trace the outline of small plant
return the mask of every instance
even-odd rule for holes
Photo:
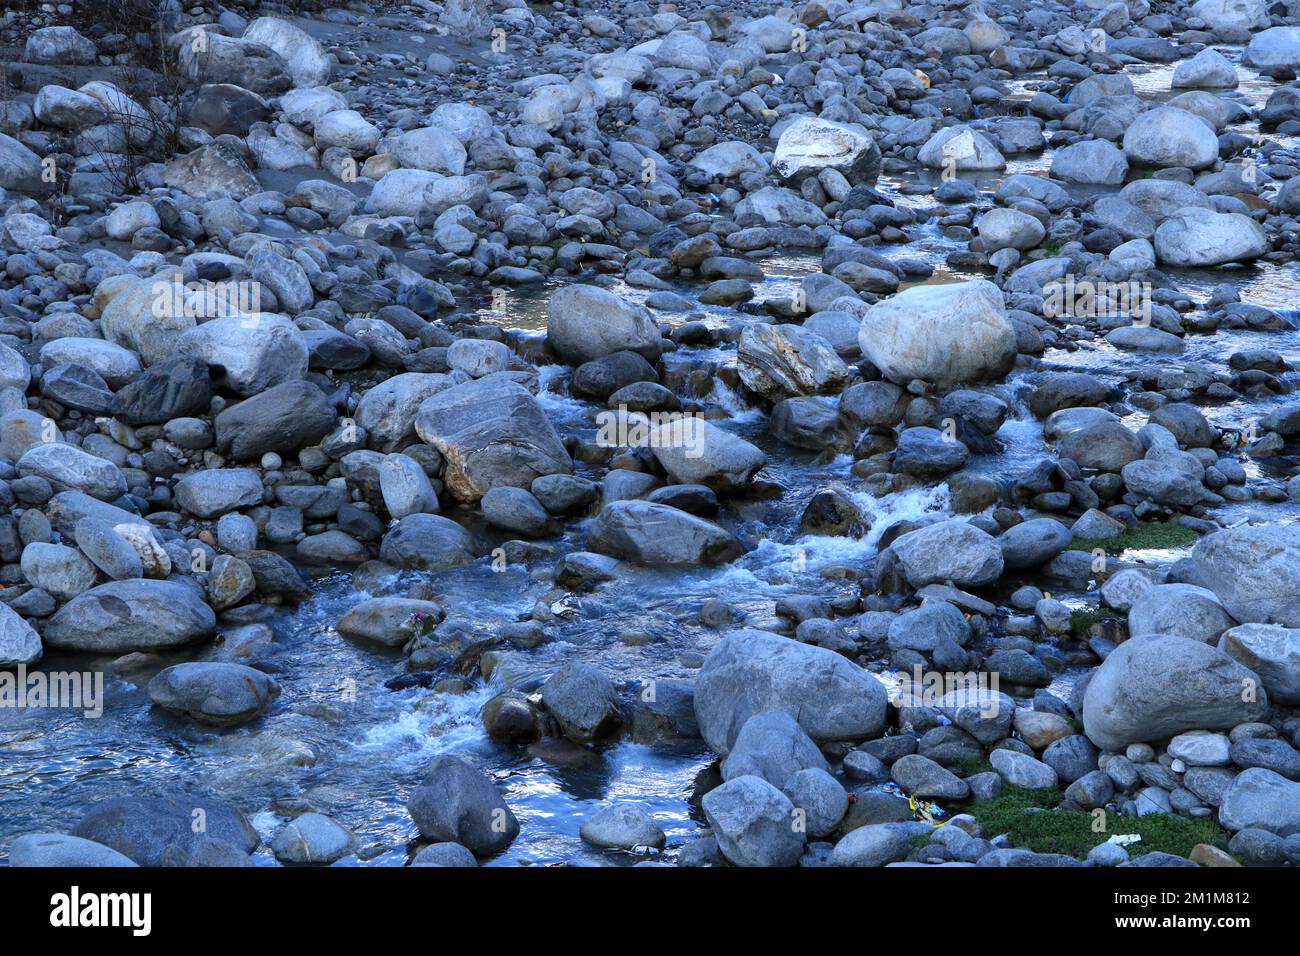
[[[1073,635],[1079,638],[1084,638],[1088,633],[1093,625],[1114,616],[1100,608],[1085,607],[1072,610],[1070,616],[1070,630]]]
[[[414,637],[418,639],[429,635],[437,625],[434,616],[418,611],[413,613],[406,623],[407,629],[411,631]]]

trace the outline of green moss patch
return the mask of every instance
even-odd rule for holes
[[[1126,550],[1169,549],[1184,547],[1198,540],[1198,532],[1181,524],[1151,522],[1127,529],[1119,536],[1109,539],[1092,539],[1074,538],[1069,550],[1093,551],[1099,549],[1109,552],[1118,552]]]
[[[1117,617],[1114,613],[1106,609],[1090,607],[1085,607],[1072,610],[1070,616],[1070,629],[1072,634],[1079,639],[1083,639],[1087,637],[1091,627],[1095,624],[1110,618]]]
[[[1094,833],[1094,815],[1088,812],[1058,808],[1061,792],[1053,788],[1038,790],[1005,787],[997,798],[972,804],[967,811],[979,821],[988,837],[1007,833],[1013,846],[1043,853],[1060,853],[1083,859],[1092,848],[1106,841],[1114,834],[1138,834],[1142,841],[1127,848],[1132,857],[1159,850],[1186,858],[1200,842],[1226,849],[1226,835],[1212,819],[1160,814],[1132,817],[1107,814],[1107,831]]]

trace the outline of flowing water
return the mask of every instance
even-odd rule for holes
[[[484,702],[507,686],[535,691],[554,668],[574,658],[594,663],[626,691],[653,679],[690,678],[719,633],[698,625],[699,606],[718,597],[759,623],[771,618],[776,600],[791,594],[837,595],[857,585],[822,571],[837,566],[859,567],[874,553],[879,536],[894,521],[948,509],[945,485],[875,499],[856,490],[847,455],[827,461],[777,445],[764,432],[764,418],[719,383],[705,401],[727,412],[717,423],[757,443],[770,456],[766,474],[786,490],[777,500],[735,504],[719,520],[752,547],[745,556],[725,568],[661,571],[630,568],[617,580],[581,597],[581,614],[552,626],[553,641],[533,650],[508,651],[489,683],[459,695],[383,686],[405,671],[402,655],[343,639],[332,626],[349,607],[377,593],[397,593],[426,576],[465,630],[489,638],[502,623],[526,619],[549,586],[518,566],[494,572],[489,560],[432,577],[411,571],[359,591],[346,573],[318,577],[310,600],[273,617],[274,645],[260,658],[284,688],[273,712],[251,725],[215,733],[152,711],[144,686],[152,671],[106,675],[106,704],[97,720],[69,711],[0,709],[0,859],[20,833],[69,830],[91,802],[112,796],[160,793],[178,788],[220,796],[246,811],[267,838],[283,823],[279,812],[307,803],[357,831],[362,850],[340,864],[402,865],[414,850],[416,833],[403,804],[431,757],[460,752],[495,776],[522,824],[519,839],[493,864],[551,864],[585,858],[632,864],[637,856],[594,852],[577,838],[581,821],[607,800],[634,802],[652,812],[669,837],[668,855],[690,838],[701,822],[690,798],[713,761],[706,749],[663,749],[626,742],[601,751],[573,751],[537,757],[488,742],[477,715]],[[1083,369],[1115,382],[1155,362],[1175,367],[1191,361],[1222,371],[1231,351],[1267,347],[1300,364],[1300,330],[1264,333],[1225,329],[1212,335],[1188,335],[1183,353],[1172,356],[1122,352],[1098,341],[1049,350],[1042,360],[1049,369]],[[999,434],[1004,452],[972,458],[971,469],[1010,479],[1050,451],[1025,403],[1035,372],[1017,372],[993,389],[1013,410]],[[1237,287],[1244,301],[1281,310],[1295,323],[1300,281],[1295,266],[1265,266],[1175,275],[1181,288],[1199,302],[1225,281]],[[843,487],[873,516],[873,530],[861,540],[799,536],[799,514],[814,490]],[[560,432],[592,436],[597,406],[568,397],[565,369],[543,367],[540,398]],[[952,281],[975,276],[947,268],[944,257],[966,244],[946,238],[933,223],[913,228],[914,242],[882,252],[926,259],[937,271],[928,281]],[[755,301],[790,297],[802,276],[819,270],[816,257],[769,256]],[[547,287],[515,299],[508,314],[482,310],[481,319],[536,334],[544,330]],[[1205,412],[1217,424],[1243,424],[1264,414],[1276,400],[1211,406]],[[1167,98],[1172,65],[1132,71],[1139,96]],[[1049,151],[1012,158],[1007,173],[974,179],[979,189],[992,191],[1005,174],[1047,171]],[[923,172],[881,181],[881,190],[914,209],[934,206],[933,199],[899,192],[903,185],[938,180]],[[1294,505],[1227,504],[1221,518],[1295,518]],[[735,346],[668,354],[665,363],[734,365]],[[108,661],[51,654],[40,665],[46,671],[102,669]],[[1242,87],[1231,95],[1258,107],[1269,85],[1242,66]],[[1293,473],[1295,462],[1242,460],[1253,479]],[[748,313],[697,305],[690,315],[721,324],[745,320]],[[553,544],[560,552],[582,548],[586,528],[582,522],[570,524]],[[1153,552],[1126,557],[1149,562],[1171,562],[1179,553]],[[628,298],[643,299],[645,291],[618,285]],[[275,863],[265,846],[256,856],[260,865]],[[476,525],[489,550],[498,540]],[[1084,602],[1083,594],[1057,594],[1068,602]],[[1033,78],[1016,86],[1027,97]],[[1237,61],[1239,49],[1220,50]],[[217,647],[195,653],[219,656]]]

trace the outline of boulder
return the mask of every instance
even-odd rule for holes
[[[5,603],[0,603],[0,668],[13,668],[35,664],[41,657],[43,652],[41,638],[31,626],[16,612]]]
[[[213,319],[180,335],[174,344],[177,355],[200,359],[217,372],[215,382],[245,396],[252,396],[279,384],[304,378],[308,367],[308,349],[301,333],[293,323],[283,316],[263,313],[249,316],[237,315]]]
[[[805,835],[796,825],[796,812],[793,804],[782,792],[771,784],[756,776],[740,776],[708,792],[701,801],[705,816],[718,842],[719,848],[728,861],[737,866],[753,867],[794,866],[802,855]]]
[[[1123,139],[1124,152],[1131,165],[1142,167],[1184,167],[1197,170],[1213,165],[1218,156],[1218,144],[1213,128],[1195,114],[1173,106],[1160,106],[1141,114],[1128,126]]]
[[[413,514],[403,518],[382,539],[379,559],[396,567],[429,571],[441,571],[471,563],[477,558],[476,547],[472,536],[463,527],[447,518],[429,514]]]
[[[850,371],[831,344],[815,333],[800,326],[754,323],[745,326],[741,333],[737,354],[738,369],[741,380],[749,389],[767,398],[778,399],[790,396],[837,392],[849,381]]]
[[[320,43],[300,28],[284,20],[273,17],[259,17],[251,22],[244,31],[243,38],[271,49],[282,59],[294,87],[319,87],[329,82],[333,64],[332,58],[325,53]]]
[[[1290,706],[1300,705],[1300,629],[1268,624],[1241,624],[1224,632],[1218,641],[1218,648],[1230,657],[1260,676],[1269,697],[1274,703]]]
[[[1177,636],[1217,645],[1221,634],[1235,623],[1213,592],[1190,584],[1167,584],[1154,587],[1140,595],[1133,603],[1128,613],[1129,637],[1156,634]]]
[[[392,647],[400,647],[406,644],[418,630],[434,628],[446,617],[442,607],[435,602],[401,597],[380,597],[364,601],[350,608],[339,620],[335,626],[338,633],[351,638],[360,638]]]
[[[914,286],[871,307],[863,318],[858,338],[863,354],[891,380],[904,385],[918,377],[945,389],[959,384],[1001,377],[1011,368],[1017,353],[1017,335],[1008,319],[1001,291],[990,281],[979,279],[966,282]]]
[[[1271,71],[1277,69],[1294,71],[1300,68],[1300,26],[1278,26],[1263,30],[1253,36],[1243,52],[1242,58],[1244,63],[1261,71]],[[1267,15],[1260,2],[1258,13],[1253,19],[1257,21],[1260,13],[1263,17],[1263,23],[1268,23]],[[1213,0],[1204,0],[1208,3]]]
[[[1294,596],[1300,592],[1300,524],[1233,527],[1202,538],[1193,549],[1192,558],[1197,580],[1216,594],[1232,617],[1243,623],[1274,623],[1289,627],[1300,627],[1300,604]]]
[[[1183,267],[1200,267],[1253,260],[1268,253],[1271,247],[1263,228],[1249,216],[1241,213],[1221,213],[1197,207],[1190,207],[1178,211],[1160,224],[1155,233],[1153,245],[1160,261],[1168,265]]]
[[[182,509],[203,519],[210,519],[238,509],[260,504],[263,500],[263,489],[261,480],[256,471],[249,469],[222,469],[195,472],[179,480],[174,489],[175,500]]]
[[[756,714],[747,720],[737,736],[733,746],[721,765],[721,773],[724,781],[747,775],[756,776],[778,787],[784,787],[793,775],[803,770],[816,768],[828,772],[829,767],[817,746],[800,727],[795,717],[784,711],[774,710]]]
[[[141,579],[106,583],[90,589],[74,597],[45,624],[42,635],[46,645],[63,650],[118,655],[136,651],[152,651],[194,643],[212,634],[216,627],[215,614],[201,599],[197,588],[171,581]]]
[[[118,851],[95,842],[66,834],[44,833],[24,835],[15,840],[10,849],[9,867],[49,867],[70,868],[109,867],[136,867],[136,863]]]
[[[320,440],[335,427],[336,415],[333,405],[314,383],[298,380],[280,383],[223,410],[214,420],[217,449],[238,461],[258,460],[268,452],[293,453]]]
[[[496,854],[510,845],[519,833],[519,823],[491,780],[463,758],[447,755],[434,760],[421,784],[410,795],[407,808],[421,835],[429,840],[459,843],[480,857]]]
[[[1083,701],[1083,719],[1086,736],[1102,749],[1121,752],[1128,744],[1163,740],[1191,729],[1229,729],[1240,723],[1258,720],[1267,712],[1268,702],[1260,677],[1211,645],[1179,636],[1149,636],[1126,641],[1108,656],[1089,682]]]
[[[917,154],[918,161],[923,165],[932,169],[949,170],[954,172],[996,170],[1004,169],[1006,165],[1005,159],[991,140],[981,132],[964,125],[957,125],[941,129],[928,139]]]
[[[777,709],[795,717],[804,733],[817,743],[842,740],[857,741],[878,737],[884,725],[887,696],[883,685],[868,673],[835,652],[762,631],[742,630],[730,633],[713,646],[698,675],[695,691],[695,712],[703,737],[718,755],[729,754],[742,728],[753,715]]]
[[[261,671],[240,664],[209,662],[191,662],[170,666],[159,672],[149,683],[148,692],[154,704],[180,716],[188,717],[202,723],[223,726],[246,722],[260,716],[280,694],[279,684]]]
[[[1251,768],[1245,770],[1235,778],[1223,796],[1219,812],[1219,823],[1228,830],[1262,829],[1285,837],[1300,833],[1300,784],[1292,781],[1273,771],[1262,768]]]
[[[555,719],[565,736],[577,743],[584,744],[609,736],[617,731],[621,721],[616,691],[610,679],[595,667],[579,662],[571,662],[552,675],[542,687],[542,704]]]
[[[891,547],[897,556],[909,583],[916,588],[949,582],[960,588],[980,587],[996,581],[1004,569],[1003,552],[996,539],[968,522],[958,519],[949,519],[908,532],[895,540]]]
[[[606,505],[591,523],[587,545],[591,550],[648,566],[728,563],[743,553],[743,548],[734,536],[711,522],[669,505],[637,500],[619,500]]]
[[[72,830],[72,836],[92,841],[122,854],[138,865],[146,867],[202,865],[202,861],[214,854],[230,859],[230,855],[245,856],[261,843],[256,831],[243,814],[224,803],[205,797],[178,794],[174,796],[131,796],[111,798],[94,804]]]
[[[778,139],[772,166],[780,177],[797,183],[830,168],[840,173],[853,185],[874,185],[880,171],[881,159],[880,152],[872,136],[864,130],[818,117],[806,116],[794,120],[783,130]]]
[[[590,845],[603,849],[634,850],[640,848],[662,848],[666,843],[666,834],[655,822],[653,817],[641,808],[621,803],[605,807],[582,822],[579,832],[581,839]]]
[[[443,479],[448,491],[463,503],[475,503],[491,488],[501,486],[528,488],[538,476],[571,473],[574,466],[555,429],[534,397],[506,373],[497,373],[438,392],[419,405],[414,426],[421,439],[438,450],[447,464]]]
[[[595,286],[570,285],[552,294],[547,311],[547,341],[556,354],[567,363],[576,365],[620,351],[633,351],[650,360],[658,359],[661,349],[661,336],[651,314],[645,307],[626,302],[613,293]]]

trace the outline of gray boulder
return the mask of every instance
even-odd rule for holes
[[[576,743],[588,743],[616,732],[621,722],[616,691],[608,677],[592,666],[577,661],[566,665],[548,679],[542,689],[542,704],[555,719],[564,734]]]
[[[1217,648],[1261,677],[1270,700],[1275,703],[1291,706],[1300,705],[1300,629],[1267,624],[1241,624],[1222,633]]]
[[[785,711],[775,710],[756,714],[748,719],[741,729],[729,753],[722,762],[721,773],[724,781],[747,775],[757,776],[778,787],[784,787],[791,777],[800,771],[814,768],[828,771],[829,767],[817,746],[802,729],[794,717]]]
[[[638,500],[619,500],[606,505],[595,518],[589,529],[588,546],[591,550],[644,565],[715,564],[730,562],[743,553],[743,548],[733,535],[709,521],[668,505]]]
[[[1244,623],[1274,623],[1289,627],[1300,627],[1300,602],[1295,599],[1300,590],[1300,525],[1269,525],[1239,527],[1217,532],[1201,539],[1193,549],[1192,559],[1197,581],[1215,592],[1233,618]]]
[[[421,439],[438,450],[446,461],[444,480],[447,490],[463,503],[477,503],[491,487],[505,486],[528,488],[538,476],[572,473],[573,465],[556,431],[532,394],[504,373],[497,373],[438,392],[421,403],[415,417],[415,428]]]
[[[1210,645],[1178,636],[1150,636],[1128,640],[1111,653],[1097,670],[1088,685],[1083,702],[1083,719],[1086,736],[1102,749],[1121,752],[1128,744],[1162,740],[1191,729],[1229,729],[1240,723],[1259,720],[1269,708],[1261,677]]]
[[[646,810],[626,804],[615,804],[602,809],[582,823],[579,832],[581,839],[592,846],[604,849],[632,850],[641,847],[662,848],[666,842],[666,835]]]
[[[422,836],[434,841],[459,843],[480,857],[493,855],[507,848],[519,833],[519,823],[491,780],[476,768],[460,757],[447,755],[434,760],[420,786],[412,791],[406,807]]]
[[[633,351],[650,360],[658,359],[661,349],[661,336],[651,314],[645,307],[626,302],[615,294],[595,286],[570,285],[554,293],[548,305],[547,342],[566,363],[577,365],[619,351]]]
[[[1167,584],[1154,587],[1139,596],[1128,611],[1128,624],[1130,637],[1154,634],[1173,635],[1216,645],[1221,634],[1236,623],[1229,615],[1212,591],[1189,584]]]
[[[153,703],[171,712],[203,723],[223,726],[242,723],[260,716],[281,693],[278,683],[262,672],[240,664],[204,662],[191,662],[170,666],[159,672],[149,683],[148,692]]]
[[[9,867],[71,867],[78,868],[101,867],[136,867],[136,863],[118,851],[95,842],[66,834],[44,833],[20,836],[11,846],[9,856]]]
[[[996,539],[968,522],[957,519],[949,519],[917,529],[900,536],[891,546],[901,564],[909,583],[917,589],[929,584],[951,582],[959,588],[980,587],[996,581],[1004,569],[1003,553]]]
[[[316,443],[334,428],[336,417],[334,407],[319,388],[307,381],[293,381],[274,386],[222,411],[214,420],[217,448],[239,461],[256,460],[268,452],[286,453]]]
[[[884,726],[887,695],[882,684],[868,673],[835,652],[762,631],[742,630],[730,633],[713,646],[700,671],[695,690],[695,711],[702,735],[716,754],[728,755],[743,727],[753,715],[778,709],[792,715],[814,742],[869,739],[879,735]]]
[[[223,803],[207,798],[179,794],[175,796],[113,798],[94,804],[73,829],[71,835],[106,846],[144,867],[196,865],[215,849],[224,849],[240,855],[251,853],[261,843],[257,833],[243,814]]]
[[[798,826],[795,806],[778,788],[756,776],[740,776],[723,784],[705,795],[702,804],[706,819],[714,833],[722,853],[733,865],[749,867],[794,866],[802,854],[806,836]]]
[[[427,514],[413,514],[401,519],[383,538],[380,549],[380,559],[397,567],[430,571],[441,571],[471,563],[477,556],[474,539],[466,529],[448,518]]]
[[[42,636],[48,646],[64,650],[118,655],[136,651],[151,651],[194,643],[212,634],[216,626],[215,613],[202,601],[196,588],[172,581],[142,579],[103,584],[82,593],[59,610],[45,625]]]

